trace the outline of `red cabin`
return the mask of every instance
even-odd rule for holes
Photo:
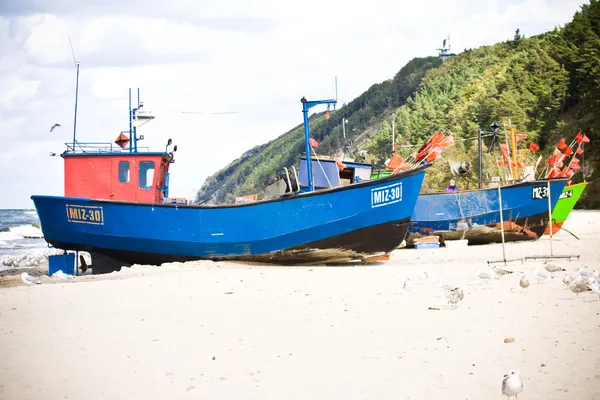
[[[169,166],[173,160],[171,155],[166,153],[146,152],[105,152],[93,150],[89,152],[61,154],[65,160],[64,177],[65,191],[64,196],[71,197],[153,203],[162,203],[168,195],[168,174]]]
[[[72,143],[66,143],[68,149],[60,155],[64,158],[64,181],[65,187],[64,196],[71,197],[134,202],[153,203],[181,203],[172,199],[168,199],[169,169],[170,164],[174,162],[174,154],[178,146],[174,146],[172,152],[167,151],[173,140],[168,140],[164,152],[138,151],[137,141],[143,139],[143,135],[137,136],[137,128],[155,118],[150,111],[142,110],[143,105],[140,101],[138,88],[137,108],[131,108],[131,89],[129,89],[129,136],[122,131],[114,142],[118,147],[111,143],[84,143],[76,141],[74,135]]]

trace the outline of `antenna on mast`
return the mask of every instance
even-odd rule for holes
[[[78,95],[79,73],[79,67],[80,63],[76,59],[75,55],[70,36],[68,37],[73,59],[76,69],[76,89],[75,98],[74,119],[73,136],[72,151],[75,152],[76,134],[77,111],[78,99]]]
[[[335,78],[335,100],[339,100],[338,95],[338,91],[337,76]]]
[[[453,56],[449,52],[451,47],[450,44],[450,33],[448,33],[447,37],[443,40],[443,44],[442,47],[437,49],[439,53],[439,57],[442,62],[445,61],[451,57]]]

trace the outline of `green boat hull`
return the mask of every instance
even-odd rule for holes
[[[565,186],[558,202],[552,211],[552,233],[553,235],[560,231],[563,224],[579,199],[588,183],[586,182]],[[548,235],[550,234],[550,225],[549,223],[544,233]]]
[[[375,179],[382,178],[388,176],[392,174],[392,171],[379,171],[377,172],[373,172],[371,175],[371,179]]]

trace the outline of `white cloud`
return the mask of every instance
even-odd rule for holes
[[[367,3],[311,0],[293,4],[274,0],[210,2],[206,1],[174,0],[169,2],[98,0],[53,0],[5,0],[0,23],[0,138],[10,146],[2,162],[4,195],[0,199],[0,207],[31,207],[30,194],[62,194],[62,159],[48,156],[50,151],[61,153],[65,142],[72,141],[75,73],[68,36],[81,63],[77,131],[78,140],[111,142],[128,127],[127,89],[140,87],[145,106],[155,112],[158,118],[141,129],[146,139],[139,144],[161,149],[169,137],[180,147],[172,167],[171,194],[192,197],[204,179],[253,146],[272,139],[302,122],[300,98],[330,98],[334,96],[334,77],[338,75],[340,102],[349,102],[373,84],[392,77],[411,57],[433,55],[449,31],[453,52],[512,38],[517,27],[528,37],[568,22],[582,0],[493,0],[423,1],[419,2],[374,0]],[[183,114],[179,111],[235,111],[239,114],[215,115]],[[63,126],[50,133],[48,128],[57,121]]]

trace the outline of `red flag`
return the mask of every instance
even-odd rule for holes
[[[576,151],[576,154],[583,154],[584,150],[585,149],[583,149],[579,147],[578,147]]]
[[[578,133],[575,138],[574,140],[578,143],[582,143],[583,139],[583,135],[582,137],[581,132],[578,132]]]
[[[557,148],[563,150],[568,147],[565,142],[563,138],[562,137],[557,145]]]
[[[580,160],[578,158],[574,157],[573,157],[570,163],[571,164],[579,164]]]
[[[581,169],[580,165],[579,164],[575,164],[571,166],[571,168],[573,171],[577,171]]]
[[[582,138],[582,142],[585,143],[591,142],[590,141],[590,139],[584,134]]]
[[[454,143],[453,136],[448,136],[441,140],[441,141],[439,145],[444,148],[454,145]]]
[[[319,144],[315,139],[311,138],[310,137],[309,142],[311,147],[313,147],[318,148]]]
[[[529,146],[529,150],[533,152],[535,152],[539,150],[539,146],[533,142],[531,142]]]
[[[500,148],[504,163],[504,165],[510,165],[509,163],[508,150],[508,146],[505,144],[500,144],[499,146]]]
[[[521,139],[526,139],[527,137],[527,135],[525,134],[517,134],[515,135],[516,137],[516,141],[523,140]]]
[[[568,147],[565,151],[565,153],[564,153],[566,157],[572,156],[573,152],[572,148]]]
[[[404,160],[401,156],[394,154],[390,160],[386,168],[389,170],[394,170],[400,166],[404,161]]]

